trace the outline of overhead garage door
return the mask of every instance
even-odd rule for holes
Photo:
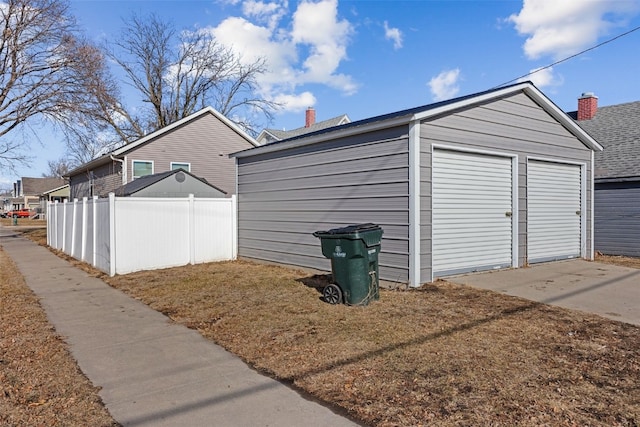
[[[528,165],[528,176],[527,185],[528,205],[527,232],[528,262],[532,263],[579,257],[581,253],[581,169],[580,165],[575,165],[529,160]]]
[[[433,153],[432,172],[432,236],[433,240],[432,253],[434,277],[439,277],[459,273],[512,266],[512,158],[502,157],[435,149]]]

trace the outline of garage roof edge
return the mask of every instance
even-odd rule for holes
[[[325,141],[398,126],[440,115],[462,108],[522,91],[528,95],[542,108],[553,117],[590,149],[596,151],[602,151],[602,147],[586,132],[579,126],[563,111],[529,81],[468,95],[445,101],[353,122],[348,124],[285,140],[245,150],[230,154],[230,157],[242,158],[310,145]]]

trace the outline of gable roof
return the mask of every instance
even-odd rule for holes
[[[595,152],[595,180],[617,181],[640,180],[640,101],[602,107],[598,107],[596,114],[592,119],[575,122],[598,141],[604,148],[603,152]],[[577,112],[570,112],[569,115],[575,119],[577,116]]]
[[[532,98],[536,103],[574,135],[587,147],[596,151],[602,150],[601,146],[573,120],[530,82],[525,82],[497,88],[448,100],[378,116],[314,132],[231,154],[231,157],[241,158],[259,154],[274,152],[294,147],[313,144],[331,139],[339,138],[407,124],[437,116],[447,114],[456,110],[514,94],[519,92],[523,92]]]
[[[60,187],[65,185],[65,180],[61,178],[38,178],[24,177],[21,179],[22,185],[22,193],[25,195],[40,195],[45,193],[53,189],[57,189]]]
[[[147,135],[137,140],[118,148],[107,154],[92,160],[70,171],[66,176],[71,176],[76,174],[96,167],[112,161],[114,157],[125,155],[130,151],[158,137],[190,122],[206,114],[211,114],[221,121],[240,136],[255,147],[259,146],[258,142],[240,128],[235,124],[212,107],[208,106],[186,117]]]
[[[271,136],[276,141],[297,137],[310,133],[334,127],[352,122],[347,115],[343,113],[343,115],[315,123],[308,127],[302,127],[294,129],[288,131],[275,129],[264,129],[260,134],[256,140],[260,140],[267,135]]]
[[[176,169],[169,171],[140,177],[116,189],[114,192],[116,196],[127,196],[135,193],[180,172],[184,173],[224,194],[228,194],[226,192],[211,184],[205,180],[196,176],[189,172],[183,169]]]

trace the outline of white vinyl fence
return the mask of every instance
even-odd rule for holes
[[[237,255],[236,197],[228,198],[164,198],[116,197],[110,193],[109,198],[76,200],[64,203],[49,203],[47,219],[47,239],[48,245],[78,259],[86,262],[111,275],[200,263],[235,259]]]

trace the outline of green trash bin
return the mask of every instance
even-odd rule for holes
[[[357,224],[325,231],[317,231],[312,234],[321,239],[322,254],[331,260],[333,283],[324,288],[323,293],[325,301],[334,304],[343,302],[350,305],[367,305],[370,301],[379,299],[379,270],[378,259],[381,247],[382,227],[367,222],[366,224]]]

